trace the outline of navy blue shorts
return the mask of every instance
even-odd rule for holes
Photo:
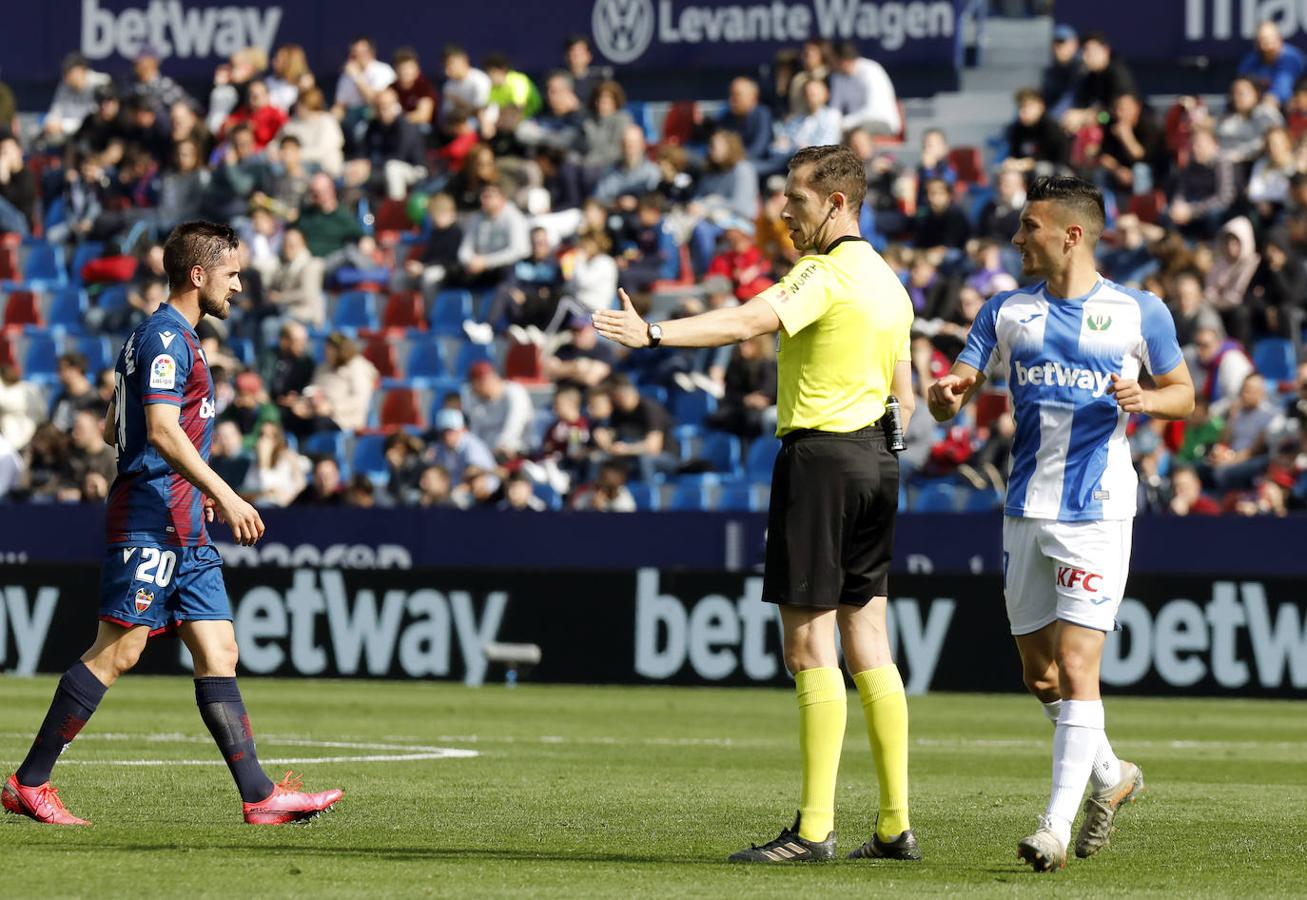
[[[181,547],[153,545],[112,547],[108,549],[101,576],[99,619],[128,627],[149,626],[153,635],[185,621],[212,620],[232,620],[232,613],[221,570],[222,560],[216,548],[210,544],[196,547]]]

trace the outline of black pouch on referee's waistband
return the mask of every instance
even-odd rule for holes
[[[902,416],[900,404],[896,397],[889,395],[886,401],[885,412],[880,422],[885,435],[888,449],[892,452],[897,453],[905,450],[905,441]]]

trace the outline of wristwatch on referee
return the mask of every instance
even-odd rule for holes
[[[663,332],[661,326],[655,323],[648,324],[647,334],[650,347],[658,347],[663,337]]]

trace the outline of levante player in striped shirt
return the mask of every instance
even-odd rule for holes
[[[342,798],[340,789],[306,794],[292,775],[275,785],[259,766],[250,724],[236,681],[237,644],[219,554],[207,536],[206,521],[220,516],[231,528],[238,543],[252,546],[265,532],[259,514],[207,465],[216,408],[213,381],[194,327],[205,314],[226,320],[232,296],[240,291],[238,237],[228,226],[192,221],[176,228],[163,246],[170,290],[170,299],[130,335],[115,365],[115,395],[104,426],[104,440],[117,450],[118,474],[108,496],[107,553],[102,568],[98,634],[93,646],[64,674],[29,754],[0,792],[5,810],[51,825],[88,825],[66,809],[49,779],[58,756],[84,727],[110,686],[136,663],[150,636],[175,629],[193,655],[196,699],[200,712],[237,784],[247,824],[283,824],[316,816]]]

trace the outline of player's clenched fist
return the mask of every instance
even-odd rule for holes
[[[1127,379],[1115,374],[1110,374],[1112,385],[1107,389],[1107,393],[1114,395],[1120,408],[1128,413],[1145,413],[1145,394],[1144,390],[1135,379]]]
[[[928,389],[928,403],[933,417],[940,421],[953,416],[960,410],[967,391],[976,383],[973,375],[964,377],[954,374],[948,374],[939,379]]]

